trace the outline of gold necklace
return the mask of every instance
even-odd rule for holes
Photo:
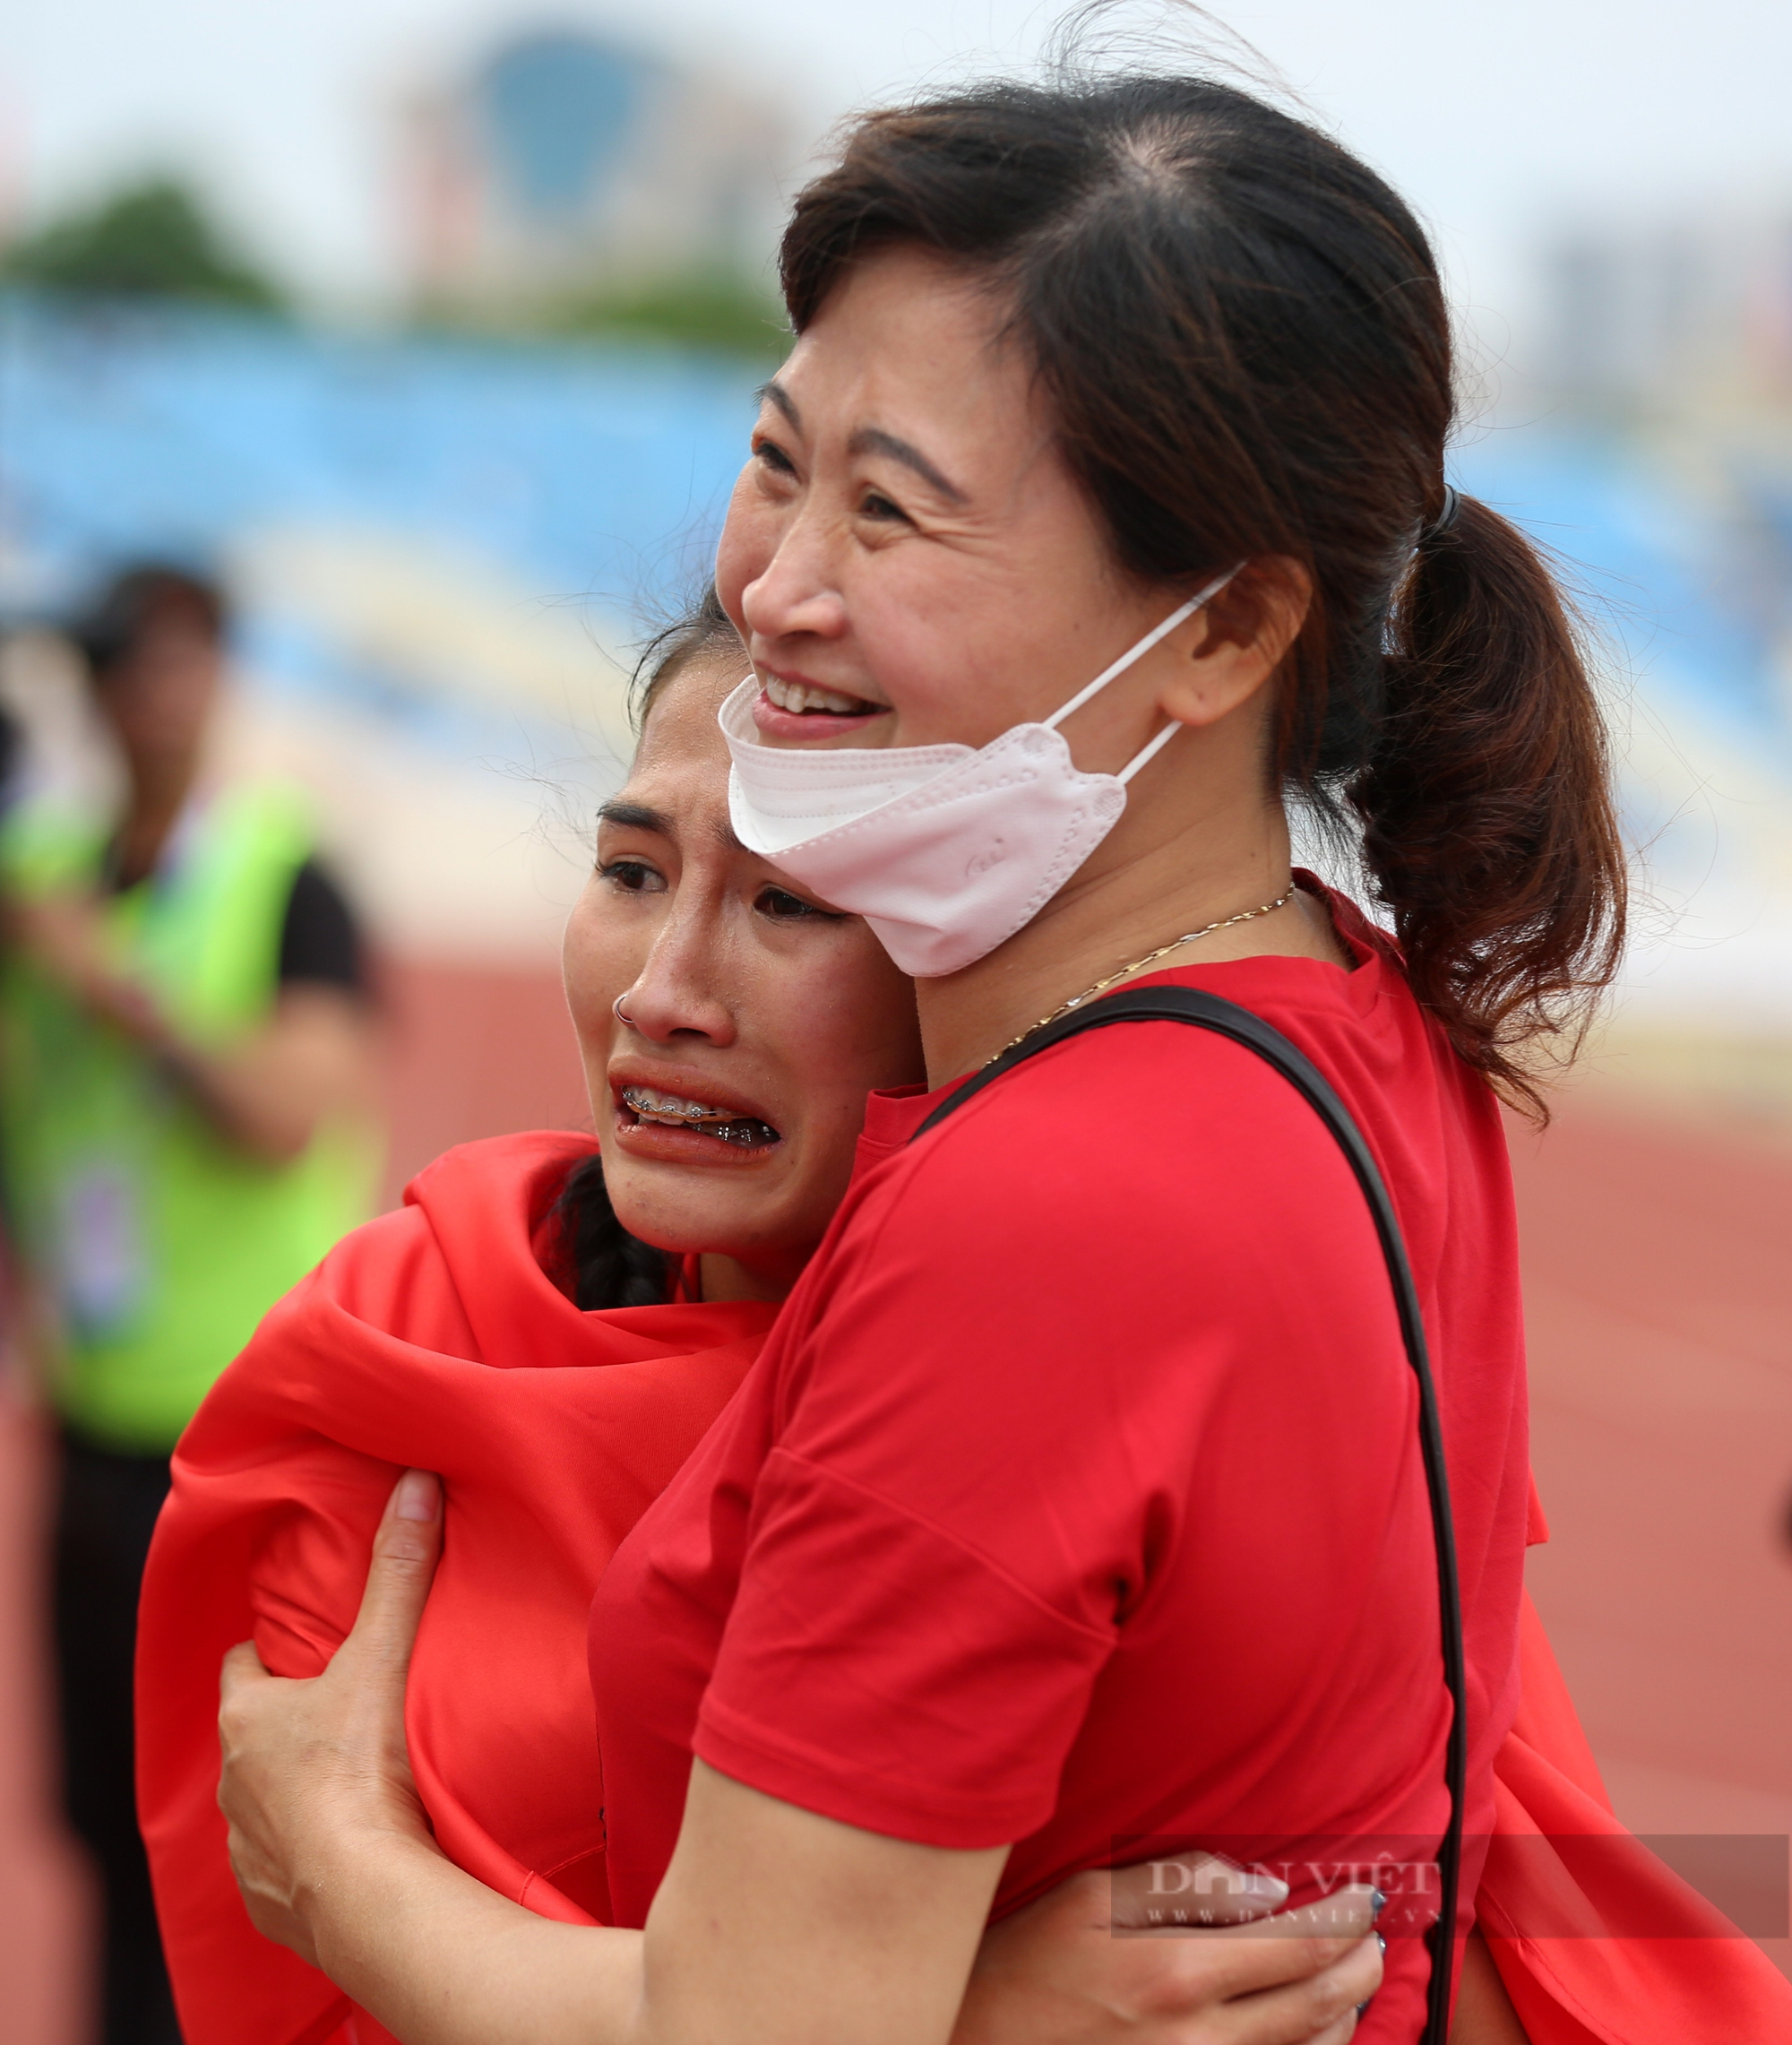
[[[1215,921],[1168,942],[1091,986],[1026,1029],[998,1050],[986,1064],[994,1063],[1038,1031],[1076,1009],[1133,974],[1176,949],[1225,928],[1262,917],[1288,904],[1297,890],[1292,878],[1287,890],[1274,901]]]

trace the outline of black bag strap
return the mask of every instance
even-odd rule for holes
[[[1443,1670],[1454,1711],[1445,1755],[1451,1818],[1439,1852],[1440,1911],[1427,1937],[1432,1963],[1424,2045],[1447,2045],[1462,1834],[1466,1756],[1464,1655],[1460,1588],[1442,1428],[1420,1307],[1396,1212],[1374,1160],[1355,1123],[1326,1079],[1300,1050],[1254,1013],[1202,990],[1161,985],[1124,990],[1040,1027],[973,1075],[929,1113],[909,1140],[924,1135],[972,1097],[1032,1056],[1082,1031],[1125,1022],[1175,1021],[1216,1032],[1245,1047],[1279,1071],[1313,1106],[1349,1162],[1374,1221],[1393,1290],[1406,1352],[1418,1385],[1420,1439],[1436,1550]]]

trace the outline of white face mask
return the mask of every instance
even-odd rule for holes
[[[733,828],[742,842],[835,907],[864,917],[900,970],[918,978],[948,975],[982,957],[1025,926],[1086,860],[1124,811],[1126,784],[1183,727],[1173,720],[1115,775],[1079,772],[1057,726],[1223,589],[1237,571],[1235,566],[1189,600],[1044,721],[1018,724],[980,749],[956,743],[907,748],[786,749],[765,746],[754,738],[750,710],[762,685],[749,675],[722,704],[719,719],[732,757],[728,800]]]

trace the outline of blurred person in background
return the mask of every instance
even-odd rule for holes
[[[215,585],[170,566],[143,565],[118,577],[73,629],[101,720],[117,744],[126,782],[121,815],[79,815],[48,799],[20,803],[0,835],[10,936],[0,1007],[0,1115],[10,1229],[44,1325],[47,1388],[63,1437],[52,1594],[67,1816],[98,1860],[105,1900],[104,2039],[110,2045],[158,2045],[178,2039],[134,1805],[132,1678],[139,1585],[175,1443],[200,1401],[267,1308],[371,1209],[378,1151],[372,1113],[372,1020],[359,936],[345,899],[317,862],[301,799],[280,786],[220,784],[205,771],[207,742],[225,685],[226,603]]]

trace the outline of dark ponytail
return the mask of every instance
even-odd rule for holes
[[[1443,531],[1444,450],[1453,415],[1451,332],[1434,258],[1417,220],[1384,181],[1326,135],[1235,88],[1198,78],[1137,74],[1039,86],[996,82],[864,117],[848,131],[840,161],[800,194],[780,252],[787,305],[801,333],[855,260],[895,243],[922,246],[986,280],[1055,408],[1059,448],[1106,526],[1119,567],[1143,581],[1188,587],[1242,558],[1291,557],[1310,576],[1314,600],[1282,677],[1275,768],[1289,792],[1363,828],[1367,870],[1406,953],[1414,989],[1461,1054],[1510,1099],[1540,1109],[1526,1054],[1561,1032],[1572,1048],[1619,956],[1625,877],[1595,694],[1549,574],[1530,545],[1485,505],[1464,504]]]
[[[584,1311],[661,1304],[670,1297],[677,1261],[668,1253],[633,1236],[615,1215],[604,1178],[600,1153],[594,1152],[572,1166],[553,1212],[560,1225],[560,1263],[576,1305]],[[698,657],[709,653],[745,656],[738,636],[711,583],[685,611],[649,640],[637,661],[630,689],[631,713],[637,730],[643,730],[658,697],[682,669]]]
[[[1423,539],[1399,588],[1389,623],[1383,717],[1367,764],[1347,785],[1380,902],[1391,911],[1415,994],[1444,1022],[1458,1052],[1521,1104],[1544,1114],[1536,1083],[1512,1056],[1525,1043],[1560,1031],[1571,1056],[1585,1029],[1589,998],[1608,981],[1618,964],[1624,924],[1624,859],[1611,793],[1605,728],[1559,589],[1535,547],[1517,528],[1479,501],[1461,496],[1443,529]]]
[[[562,1224],[562,1256],[575,1304],[582,1311],[662,1304],[670,1298],[675,1261],[668,1253],[631,1235],[615,1216],[605,1182],[600,1154],[594,1152],[573,1165],[554,1211]]]

